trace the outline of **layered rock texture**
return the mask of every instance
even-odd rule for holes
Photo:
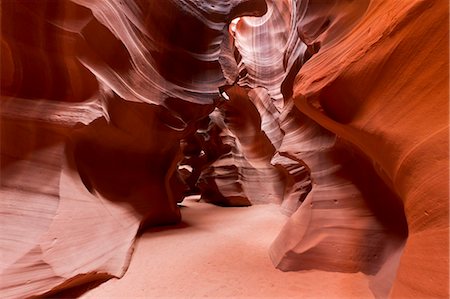
[[[370,287],[376,298],[448,298],[449,201],[448,2],[439,0],[202,0],[59,0],[6,0],[1,2],[1,108],[0,293],[2,298],[21,298],[54,293],[75,285],[123,276],[128,266],[137,234],[147,227],[179,223],[181,217],[178,205],[186,195],[199,194],[202,200],[224,206],[241,206],[275,203],[289,218],[268,251],[275,267],[283,271],[319,270],[333,272],[362,272],[370,277]]]

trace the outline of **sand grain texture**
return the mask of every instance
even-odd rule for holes
[[[80,297],[83,298],[134,298],[138,297],[155,298],[201,298],[205,297],[218,298],[257,298],[261,297],[272,298],[351,298],[374,298],[368,287],[368,278],[360,273],[351,274],[316,271],[294,272],[282,272],[273,267],[267,254],[268,248],[288,217],[279,214],[279,207],[272,204],[238,208],[225,208],[188,200],[182,210],[183,222],[179,227],[151,229],[143,234],[137,242],[130,266],[125,276],[119,280],[111,280]]]

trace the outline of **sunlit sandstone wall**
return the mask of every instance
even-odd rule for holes
[[[182,158],[179,141],[196,129],[198,120],[208,116],[219,96],[218,87],[226,83],[218,60],[221,42],[230,20],[243,15],[262,15],[266,9],[264,1],[209,1],[202,4],[195,1],[2,1],[2,30],[1,175],[1,225],[2,255],[0,289],[3,298],[24,298],[91,280],[123,275],[128,266],[136,234],[140,228],[150,225],[172,224],[181,220],[177,202],[182,200],[182,185],[176,171],[178,161]]]
[[[217,147],[201,177],[207,191],[215,184],[212,202],[230,204],[278,202],[283,213],[292,215],[269,251],[275,266],[283,270],[319,269],[328,271],[361,272],[374,276],[370,284],[377,297],[448,297],[448,5],[441,1],[274,1],[238,1],[75,1],[2,1],[2,172],[2,245],[3,249],[1,290],[8,297],[21,297],[57,289],[89,280],[124,275],[137,229],[142,226],[173,223],[181,219],[175,202],[182,200],[185,185],[176,168],[185,153],[179,143],[203,132],[205,117],[218,107],[210,116],[209,136],[221,135],[212,148]],[[226,89],[231,101],[219,100],[218,86],[238,80],[240,87]],[[263,18],[242,18],[227,26],[237,16],[263,14]]]
[[[448,296],[448,83],[448,2],[442,1],[371,1],[359,23],[344,36],[337,39],[326,32],[317,39],[321,44],[320,51],[303,66],[294,83],[294,103],[299,110],[313,120],[363,152],[381,178],[402,200],[407,221],[409,233],[391,293],[393,298],[444,298]],[[306,221],[304,217],[314,217],[314,208],[303,205],[291,219],[274,245],[274,253],[278,256],[278,246],[285,247],[289,243],[286,257],[305,254],[304,243],[300,237],[298,243],[291,241],[297,235],[292,231],[296,221]],[[387,214],[391,207],[388,201],[381,212]],[[294,265],[297,257],[292,257]]]

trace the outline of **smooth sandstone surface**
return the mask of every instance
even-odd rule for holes
[[[23,298],[36,295],[75,296],[115,276],[122,280],[112,280],[84,295],[88,298],[109,297],[203,297],[239,297],[372,298],[449,298],[449,76],[449,4],[441,0],[203,0],[44,0],[1,1],[1,83],[0,294],[2,298]],[[201,203],[182,200],[193,193],[201,198]]]
[[[361,273],[337,273],[316,271],[300,272],[281,272],[273,267],[267,255],[267,249],[287,219],[279,213],[278,206],[273,204],[259,205],[243,208],[223,208],[203,203],[187,200],[182,208],[183,222],[172,229],[151,229],[143,234],[138,240],[129,269],[121,280],[111,280],[81,296],[81,298],[168,298],[172,297],[185,298],[257,298],[261,297],[270,298],[325,298],[374,298],[368,287],[368,278]],[[170,256],[166,252],[173,252]]]
[[[325,50],[301,70],[297,77],[293,99],[299,109],[328,129],[338,134],[362,150],[371,160],[379,174],[401,198],[404,204],[409,233],[392,292],[392,297],[444,297],[448,295],[448,165],[448,114],[441,110],[448,110],[448,71],[448,3],[440,1],[401,1],[397,4],[373,1],[369,7],[366,16],[357,27],[341,41]],[[428,47],[420,47],[419,42],[427,43]],[[423,268],[425,264],[435,266]],[[425,278],[417,280],[418,275]],[[319,110],[325,111],[326,117]]]

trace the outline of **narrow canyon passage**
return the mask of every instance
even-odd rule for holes
[[[274,268],[268,256],[268,249],[287,218],[279,213],[278,206],[273,204],[252,206],[243,208],[229,207],[219,207],[205,203],[201,203],[188,199],[183,202],[182,214],[184,222],[172,228],[158,228],[148,230],[139,238],[128,270],[124,277],[119,280],[113,279],[84,294],[79,298],[202,298],[206,297],[215,298],[300,298],[318,299],[323,298],[350,298],[359,299],[374,298],[369,288],[369,279],[363,273],[337,273],[320,271],[282,272]]]
[[[227,297],[362,298],[449,298],[449,3],[442,0],[6,0],[0,1],[1,35],[0,172],[0,299],[42,298]]]

